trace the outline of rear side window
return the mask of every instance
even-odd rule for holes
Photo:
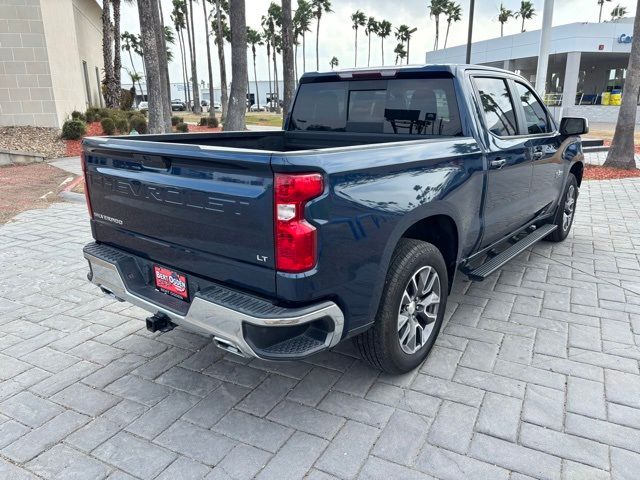
[[[475,77],[474,81],[478,91],[487,126],[492,133],[499,136],[509,136],[516,135],[518,131],[515,116],[514,106],[505,80],[498,78]]]
[[[524,111],[527,130],[529,134],[538,134],[551,132],[551,128],[549,122],[545,109],[532,92],[530,88],[518,82],[515,82],[517,94],[519,97]]]
[[[323,131],[344,131],[358,133],[385,133],[389,134],[457,136],[462,134],[462,130],[453,82],[451,78],[402,79],[301,84],[291,116],[290,130]]]

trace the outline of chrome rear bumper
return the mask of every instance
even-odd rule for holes
[[[219,286],[214,286],[198,292],[194,296],[185,314],[171,307],[178,304],[184,309],[187,305],[181,301],[155,291],[150,286],[144,286],[139,293],[128,285],[128,281],[140,272],[128,272],[133,268],[138,268],[131,255],[115,248],[95,243],[85,246],[83,253],[90,266],[89,280],[100,287],[105,292],[154,314],[159,313],[167,316],[173,323],[213,336],[218,346],[228,351],[244,356],[275,360],[288,360],[302,358],[334,346],[342,339],[344,320],[343,312],[335,303],[327,301],[299,308],[286,308],[274,305],[265,300]],[[263,330],[250,328],[249,326],[273,328],[289,328],[297,335],[278,341],[275,345],[259,346],[249,337],[258,337]],[[314,327],[314,322],[326,326],[326,331]],[[150,300],[147,294],[154,294],[158,301]],[[308,326],[306,334],[303,326]]]

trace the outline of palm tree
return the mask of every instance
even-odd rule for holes
[[[282,26],[282,7],[274,2],[271,2],[266,17],[262,16],[262,22],[268,36],[270,45],[273,64],[274,80],[274,87],[276,99],[275,111],[280,114],[280,100],[279,83],[277,65],[277,55],[280,51],[282,44],[281,36],[277,33],[277,28]]]
[[[212,27],[215,32],[215,37],[214,41],[217,45],[220,75],[221,105],[221,118],[224,123],[226,117],[228,106],[228,96],[226,70],[226,64],[224,48],[224,41],[228,39],[230,34],[228,25],[226,23],[225,10],[228,10],[228,5],[226,0],[215,0],[216,7],[215,14],[215,28],[212,22]]]
[[[258,109],[260,108],[259,93],[257,78],[256,61],[257,53],[256,46],[260,45],[264,45],[262,35],[257,31],[250,27],[247,27],[247,42],[251,47],[253,62],[254,78],[256,93],[256,98]]]
[[[378,25],[378,29],[377,34],[381,40],[382,64],[383,65],[385,64],[384,57],[384,39],[391,34],[392,26],[390,22],[386,20],[382,20]]]
[[[243,130],[246,128],[245,121],[247,84],[247,36],[245,10],[245,0],[229,0],[229,19],[231,34],[232,72],[232,77],[230,98],[227,115],[224,125],[224,130]]]
[[[355,31],[355,46],[354,50],[355,52],[354,67],[357,66],[357,59],[358,47],[357,42],[358,38],[358,28],[361,26],[365,26],[367,17],[362,11],[358,10],[351,15],[352,27]]]
[[[333,69],[339,65],[339,61],[337,57],[333,56],[329,63],[332,71]]]
[[[416,28],[412,29],[404,24],[397,28],[395,33],[396,39],[400,41],[400,45],[402,45],[403,49],[404,55],[399,58],[407,58],[407,65],[409,61],[410,45],[410,40],[412,35],[418,29]],[[407,44],[407,49],[405,53],[404,49],[404,45],[405,41]]]
[[[271,46],[272,36],[268,24],[269,22],[267,16],[262,16],[261,24],[263,29],[262,35],[266,46],[267,54],[268,80],[268,100],[269,108],[273,107],[272,106],[272,95],[273,89],[272,89],[270,60],[271,56]]]
[[[452,22],[457,22],[461,20],[462,16],[462,9],[461,5],[456,3],[450,0],[446,5],[444,13],[446,16],[447,26],[444,45],[444,48],[446,48],[450,27]]]
[[[113,30],[112,35],[114,42],[113,80],[113,86],[114,92],[117,96],[119,104],[121,85],[121,70],[122,68],[121,57],[120,20],[120,14],[121,0],[111,0],[113,8]]]
[[[185,94],[185,100],[189,106],[191,103],[191,97],[189,88],[187,87],[188,83],[188,79],[186,57],[186,48],[184,36],[184,32],[186,27],[185,20],[185,9],[184,0],[173,0],[173,9],[170,17],[173,23],[177,33],[181,58],[181,64],[183,80],[183,87]]]
[[[407,56],[407,52],[404,49],[403,43],[399,43],[394,50],[394,52],[396,55],[395,64],[397,65],[399,60],[402,65],[402,59],[403,59]]]
[[[320,21],[323,13],[327,13],[332,12],[331,7],[331,0],[311,0],[311,4],[313,9],[314,17],[315,15],[317,21],[316,40],[316,62],[317,66],[315,69],[319,71],[319,41]]]
[[[640,90],[640,35],[636,34],[633,36],[631,49],[624,86],[621,105],[611,146],[604,164],[605,167],[616,167],[628,169],[636,169],[635,157],[634,136],[638,94]],[[634,22],[634,32],[640,32],[640,15],[636,14]],[[638,0],[636,11],[640,13],[640,0]]]
[[[597,2],[600,8],[599,9],[599,23],[603,22],[602,21],[602,13],[603,7],[605,2],[610,2],[613,0],[597,0]]]
[[[295,86],[295,78],[293,48],[294,35],[291,5],[291,0],[282,0],[281,4],[282,8],[282,56],[284,89],[283,94],[283,116],[286,117],[293,101]]]
[[[209,117],[215,118],[214,98],[213,85],[213,73],[211,61],[210,35],[209,32],[209,20],[206,7],[206,3],[212,0],[202,0],[203,14],[205,29],[206,50],[207,54],[208,79],[209,83]]]
[[[127,31],[121,34],[121,40],[123,43],[121,49],[127,52],[129,57],[133,73],[128,75],[133,79],[135,77],[138,83],[138,87],[142,96],[144,93],[140,84],[141,77],[136,70],[131,51],[134,50],[138,40],[136,35],[132,34]]]
[[[170,129],[171,123],[171,112],[167,88],[161,70],[163,63],[166,64],[166,50],[163,37],[159,32],[163,31],[161,23],[158,0],[138,0],[138,10],[141,35],[141,44],[144,54],[144,60],[148,74],[147,81],[147,86],[149,106],[149,133],[163,133]]]
[[[366,26],[365,33],[368,37],[368,55],[367,66],[370,66],[371,44],[371,37],[378,32],[379,25],[375,18],[370,16],[368,17]]]
[[[612,10],[611,15],[611,20],[613,21],[617,19],[623,18],[627,13],[627,8],[619,4]]]
[[[407,62],[405,63],[409,64],[410,54],[410,42],[412,34],[416,32],[417,31],[417,27],[415,27],[411,29],[408,28],[405,33],[405,36],[407,45],[407,49],[406,54]]]
[[[196,58],[197,59],[195,35],[194,18],[194,11],[193,4],[194,0],[188,0],[188,9],[189,9],[187,21],[190,25],[190,29],[192,45],[191,70],[191,77],[193,92],[193,112],[199,115],[202,111],[200,100],[199,87]]]
[[[435,24],[436,28],[435,35],[434,50],[438,50],[439,32],[439,18],[441,14],[443,14],[449,0],[431,0],[429,6],[430,17],[435,17]]]
[[[528,0],[522,0],[519,11],[515,13],[515,18],[522,18],[522,23],[521,32],[525,32],[525,20],[531,19],[536,15],[534,7],[532,2]]]
[[[514,15],[513,11],[505,8],[502,3],[501,3],[499,11],[498,20],[500,22],[501,26],[501,38],[503,35],[504,25],[510,18],[514,17]]]
[[[310,27],[313,15],[311,4],[305,0],[298,0],[297,9],[294,16],[294,24],[296,28],[294,35],[296,39],[300,36],[302,37],[303,63],[303,72],[306,72],[306,41],[305,36],[306,32],[312,31]],[[296,59],[297,57],[297,43],[296,45]]]
[[[114,69],[112,45],[113,43],[113,31],[111,21],[111,0],[104,0],[102,14],[102,32],[103,30],[102,42],[104,73],[104,77],[103,82],[105,95],[104,95],[107,108],[117,108],[118,104],[118,99],[114,92],[113,86],[114,84]]]

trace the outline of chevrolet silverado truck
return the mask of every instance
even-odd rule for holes
[[[427,356],[441,328],[449,293],[457,273],[479,282],[539,240],[562,242],[570,232],[583,171],[581,135],[589,131],[585,118],[564,118],[558,125],[526,79],[507,71],[470,65],[426,65],[304,74],[290,112],[279,131],[176,134],[85,138],[82,160],[93,241],[83,249],[90,268],[88,279],[108,294],[153,313],[146,321],[150,331],[166,331],[178,325],[210,335],[217,346],[235,354],[274,361],[300,359],[331,348],[347,338],[353,338],[363,358],[387,372],[406,372],[418,366]]]

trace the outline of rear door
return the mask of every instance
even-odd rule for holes
[[[96,240],[127,250],[158,263],[185,272],[270,294],[275,293],[273,215],[273,176],[270,164],[270,154],[239,149],[214,148],[140,141],[112,139],[96,146],[87,145],[85,154],[90,199],[94,214],[92,226]]]
[[[530,219],[532,214],[529,203],[530,187],[532,176],[532,164],[529,152],[528,138],[521,136],[516,107],[507,79],[496,75],[477,75],[471,77],[484,124],[487,149],[488,175],[484,211],[485,225],[482,242],[483,247],[488,245],[516,230]]]
[[[512,85],[521,120],[521,132],[528,137],[528,146],[533,164],[530,200],[536,214],[548,211],[559,196],[562,188],[564,166],[559,149],[560,145],[560,138],[554,123],[546,109],[534,91],[523,82],[513,80]]]

